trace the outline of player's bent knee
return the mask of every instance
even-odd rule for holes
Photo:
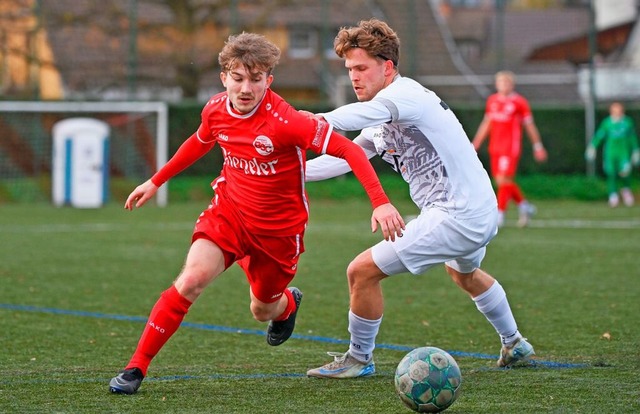
[[[273,312],[277,305],[271,304],[259,304],[252,301],[250,308],[253,316],[256,321],[262,322],[266,322],[271,320],[279,315],[273,315]]]
[[[206,270],[198,270],[196,267],[183,270],[174,283],[179,293],[193,301],[196,298],[202,293],[211,281],[212,279]]]
[[[371,254],[366,252],[365,252],[352,261],[347,268],[347,276],[350,286],[354,286],[355,284],[362,283],[378,282],[387,277],[376,265],[371,258]]]

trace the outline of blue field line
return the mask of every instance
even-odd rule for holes
[[[148,318],[146,317],[119,315],[96,312],[80,311],[24,305],[6,304],[0,304],[0,309],[31,312],[56,314],[106,319],[139,322],[146,322]],[[207,324],[188,322],[183,322],[180,326],[190,328],[211,331],[244,334],[265,336],[265,331],[256,329],[247,329]],[[328,343],[349,346],[349,340],[324,337],[320,336],[304,335],[293,333],[291,338],[310,341]],[[583,368],[588,367],[588,364],[575,364],[536,360],[530,361],[530,365],[535,367],[560,368]],[[446,351],[454,357],[461,357],[479,359],[497,359],[496,355],[463,352],[463,351],[448,350]],[[414,349],[415,346],[398,345],[388,344],[376,344],[376,349],[383,349],[408,352]]]
[[[258,379],[258,380],[267,379],[305,378],[307,374],[297,373],[277,373],[271,374],[258,373],[254,374],[221,374],[199,375],[171,375],[156,377],[145,377],[145,383],[150,381],[154,382],[159,381],[204,380],[245,380]],[[107,384],[111,378],[83,378],[67,379],[61,380],[57,378],[37,379],[25,379],[13,377],[8,379],[0,378],[0,384],[57,384],[62,382],[85,383],[102,383]],[[391,375],[392,373],[386,373]]]

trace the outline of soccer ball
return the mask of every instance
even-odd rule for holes
[[[436,347],[421,347],[410,351],[398,364],[395,375],[395,385],[396,391],[403,403],[414,411],[434,413],[445,410],[456,400],[460,393],[462,380],[460,369],[452,356],[445,351]]]

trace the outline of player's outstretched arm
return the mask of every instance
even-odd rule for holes
[[[125,203],[124,207],[128,210],[132,210],[134,206],[138,208],[144,205],[148,200],[154,196],[158,189],[158,188],[150,179],[136,187],[128,197]]]
[[[385,203],[375,208],[371,218],[371,224],[372,232],[376,232],[379,223],[385,240],[395,241],[396,237],[402,237],[405,226],[403,218],[394,206],[390,203]]]

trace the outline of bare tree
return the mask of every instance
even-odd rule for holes
[[[0,64],[8,59],[7,31],[23,30],[27,33],[44,33],[51,50],[51,58],[28,45],[11,51],[13,55],[22,54],[24,61],[39,67],[50,66],[57,68],[63,80],[66,96],[98,99],[131,95],[148,96],[171,92],[175,98],[196,98],[201,87],[216,84],[217,53],[231,31],[258,30],[267,23],[269,15],[277,8],[291,2],[286,0],[20,0],[2,0],[0,7],[0,21],[15,21],[15,16],[30,16],[30,27],[3,24],[0,33]],[[3,80],[8,77],[6,65],[1,65],[0,69]]]

